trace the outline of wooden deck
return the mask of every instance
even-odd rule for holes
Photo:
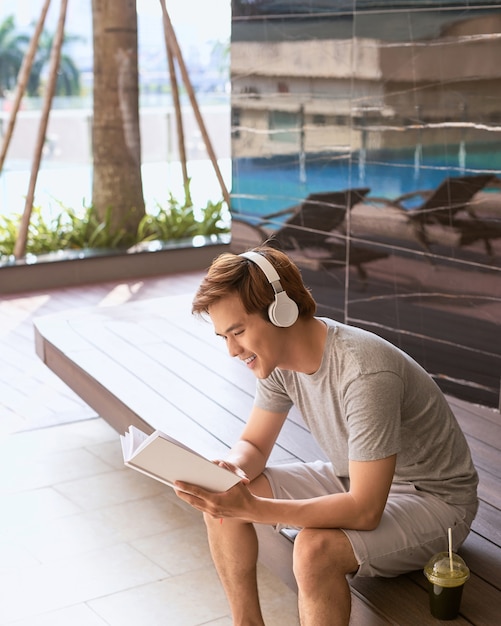
[[[208,457],[218,457],[237,438],[252,404],[255,382],[253,375],[239,362],[229,358],[223,342],[215,336],[211,324],[192,318],[190,311],[191,296],[172,296],[116,306],[73,310],[40,318],[35,321],[37,352],[41,359],[85,401],[121,433],[132,423],[145,430],[160,429],[184,440]],[[480,508],[470,536],[460,552],[470,567],[473,575],[465,588],[460,617],[451,623],[493,626],[499,623],[501,608],[501,424],[499,412],[448,398],[468,439],[480,477]],[[371,579],[356,581],[353,585],[353,624],[366,626],[392,624],[406,626],[434,624],[438,622],[429,615],[423,572],[417,572],[391,580]],[[307,460],[324,456],[308,433],[299,415],[293,412],[283,429],[271,460],[281,462],[296,458]],[[272,546],[273,559],[267,558],[267,549],[262,552],[262,560],[292,586],[291,559],[291,543],[285,538],[271,533],[262,528],[263,543]]]

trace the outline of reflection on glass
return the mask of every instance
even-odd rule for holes
[[[435,10],[426,2],[375,3],[368,1],[342,3],[320,0],[306,3],[271,0],[234,0],[231,54],[232,71],[233,249],[255,245],[270,235],[297,260],[320,305],[320,312],[378,332],[413,355],[435,378],[446,392],[473,401],[498,407],[501,370],[501,154],[498,148],[501,126],[501,92],[498,60],[501,56],[501,3],[459,2]]]

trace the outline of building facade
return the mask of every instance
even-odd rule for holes
[[[313,0],[307,3],[292,0],[233,0],[231,50],[232,111],[232,209],[235,250],[270,236],[297,261],[319,304],[319,313],[375,331],[413,355],[449,394],[498,408],[501,373],[501,67],[501,2],[458,1],[452,2],[351,0]]]

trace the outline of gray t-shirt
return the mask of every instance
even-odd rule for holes
[[[258,407],[275,412],[288,411],[293,404],[300,410],[307,425],[333,465],[336,474],[348,478],[348,462],[378,460],[397,453],[394,482],[412,482],[416,488],[439,496],[450,504],[468,504],[476,502],[477,476],[466,440],[442,392],[424,369],[405,353],[375,334],[322,317],[328,328],[323,360],[318,371],[311,375],[276,368],[267,379],[258,380],[255,403]]]

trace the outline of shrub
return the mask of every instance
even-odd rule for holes
[[[94,207],[85,207],[81,213],[60,204],[61,211],[54,217],[45,218],[41,207],[34,207],[29,226],[25,253],[36,255],[64,250],[90,249],[126,249],[139,243],[157,240],[163,242],[199,236],[217,235],[229,231],[222,201],[216,203],[208,202],[205,208],[196,210],[192,205],[189,190],[186,190],[186,201],[180,204],[170,193],[167,209],[157,203],[157,213],[147,213],[140,223],[136,233],[129,233],[123,227],[113,229],[111,225],[112,208],[107,209],[104,219],[100,219]],[[13,254],[21,216],[12,217],[0,216],[0,257],[8,257]]]

